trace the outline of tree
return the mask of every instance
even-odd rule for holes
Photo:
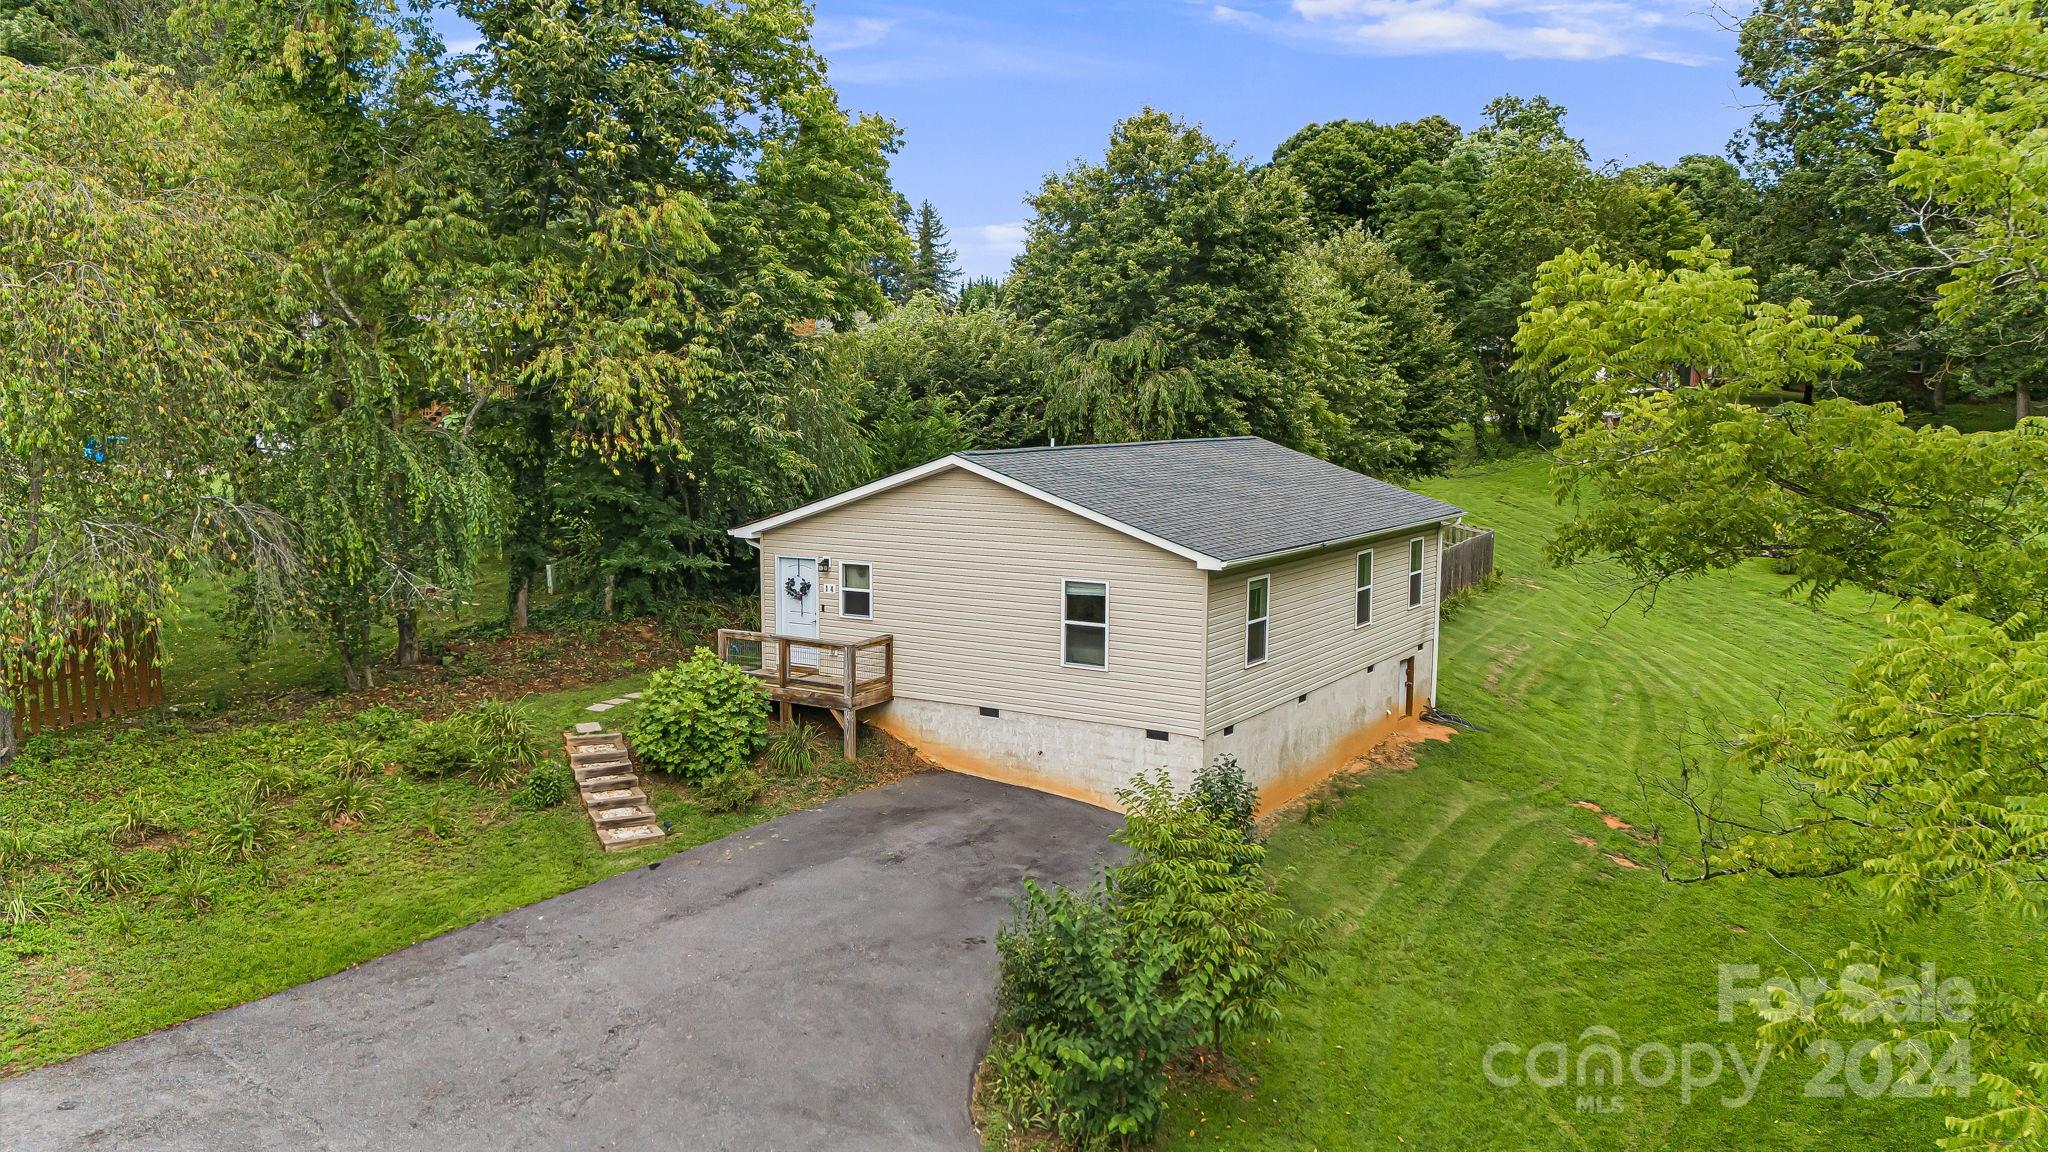
[[[1292,135],[1274,151],[1272,165],[1285,171],[1304,191],[1310,223],[1319,232],[1332,232],[1357,224],[1376,226],[1379,222],[1377,199],[1411,164],[1426,162],[1441,163],[1462,134],[1456,125],[1439,115],[1395,124],[1348,120],[1308,125]]]
[[[1048,179],[1033,199],[1026,246],[1005,289],[1010,306],[1042,330],[1055,352],[1069,361],[1051,415],[1064,436],[1095,440],[1253,433],[1294,445],[1310,435],[1306,406],[1281,374],[1290,336],[1282,308],[1285,258],[1303,229],[1301,192],[1279,172],[1255,173],[1201,131],[1150,109],[1116,125],[1102,163],[1080,165]]]
[[[1488,105],[1488,122],[1454,147],[1444,162],[1414,164],[1380,200],[1386,236],[1411,272],[1440,291],[1459,338],[1472,351],[1486,408],[1495,427],[1519,439],[1547,435],[1558,414],[1553,408],[1528,403],[1532,393],[1514,375],[1513,335],[1541,264],[1567,249],[1595,246],[1618,259],[1660,260],[1672,249],[1691,247],[1703,237],[1689,206],[1666,187],[1596,171],[1588,165],[1584,148],[1562,129],[1563,109],[1546,100],[1503,97]]]
[[[314,31],[295,31],[250,0],[211,0],[185,8],[180,17],[219,29],[212,42],[221,62],[220,89],[257,113],[243,146],[280,192],[306,207],[293,258],[295,339],[278,358],[287,379],[285,411],[259,484],[267,502],[291,518],[307,566],[291,597],[302,618],[330,643],[350,688],[365,681],[374,627],[393,625],[399,665],[418,663],[420,614],[468,591],[479,553],[496,529],[496,486],[474,439],[474,416],[493,385],[488,321],[498,285],[491,269],[498,253],[474,191],[482,118],[461,106],[437,40],[421,18],[390,19],[378,7],[334,0]]]
[[[263,365],[290,337],[271,317],[284,267],[277,255],[295,228],[289,206],[239,191],[245,174],[233,151],[236,125],[155,74],[134,69],[57,71],[0,59],[0,300],[0,501],[0,684],[34,674],[87,649],[107,656],[130,621],[159,622],[195,565],[243,574],[273,602],[296,567],[286,524],[247,495],[258,443],[274,429],[280,400]]]
[[[953,299],[960,275],[957,254],[949,243],[946,229],[933,205],[927,199],[918,205],[910,228],[912,251],[909,275],[911,293],[925,292],[946,300]]]
[[[1472,363],[1442,312],[1439,294],[1407,273],[1389,246],[1355,226],[1301,250],[1290,263],[1289,304],[1296,312],[1292,358],[1299,386],[1319,398],[1317,444],[1329,460],[1365,472],[1430,473],[1446,469],[1454,454],[1453,430],[1469,416],[1477,397]]]
[[[1851,54],[1859,64],[1877,58],[1893,63],[1893,69],[1875,73],[1874,88],[1881,97],[1876,124],[1896,149],[1890,167],[1894,185],[1942,217],[1939,224],[1921,221],[1936,270],[1944,274],[1937,308],[1945,319],[1973,316],[2015,296],[2031,302],[2029,338],[2038,345],[2048,342],[2040,321],[2048,305],[2048,175],[2038,163],[2042,123],[2048,122],[2048,26],[2036,5],[2015,0],[1986,0],[1956,9],[1906,7],[1890,0],[1868,0],[1858,5],[1850,36],[1865,41]],[[2016,418],[2031,414],[2028,372],[2014,374]]]
[[[847,117],[824,78],[824,63],[810,40],[810,9],[796,0],[770,0],[741,7],[679,0],[547,8],[498,0],[465,0],[459,9],[479,27],[481,45],[462,62],[492,120],[485,185],[506,250],[500,337],[502,391],[484,417],[512,481],[509,600],[521,626],[530,582],[546,560],[559,479],[633,473],[681,512],[660,526],[689,561],[648,581],[701,578],[734,557],[724,527],[837,478],[819,461],[841,459],[853,431],[841,405],[821,405],[800,383],[811,354],[802,335],[822,319],[845,323],[886,303],[871,270],[879,258],[909,259],[886,169],[897,133],[885,120]],[[633,541],[606,539],[603,554],[630,554]],[[637,520],[619,517],[605,531],[630,530]],[[588,457],[603,471],[561,466]]]
[[[1559,494],[1578,510],[1551,546],[1556,559],[1614,558],[1645,588],[1767,556],[1815,600],[1848,583],[1901,600],[1886,637],[1856,665],[1831,704],[1760,721],[1732,744],[1732,761],[1775,783],[1763,803],[1729,811],[1687,771],[1665,787],[1696,818],[1699,858],[1671,878],[1696,883],[1739,873],[1859,885],[1879,900],[1878,955],[1896,927],[1956,903],[1981,903],[2034,919],[2048,909],[2048,797],[2040,767],[2048,757],[2048,552],[2038,528],[2048,517],[2048,421],[2026,420],[2012,431],[1964,436],[1946,428],[1909,429],[1897,407],[1832,399],[1765,409],[1746,402],[1758,389],[1847,368],[1858,337],[1804,306],[1759,304],[1749,277],[1702,250],[1668,276],[1570,252],[1547,267],[1517,345],[1539,366],[1581,386],[1557,457]],[[2048,999],[2007,995],[1980,1012],[1975,1053],[1991,1109],[1954,1123],[1948,1149],[2039,1148],[2048,1129]],[[1671,362],[1713,366],[1701,387],[1660,386]],[[1907,1029],[1885,1037],[1886,1045],[1916,1038]]]
[[[1035,329],[1008,312],[994,309],[949,312],[935,295],[921,294],[883,319],[821,340],[821,391],[847,396],[856,408],[869,458],[868,476],[886,475],[961,449],[1021,446],[1045,442],[1045,404],[1052,361]]]

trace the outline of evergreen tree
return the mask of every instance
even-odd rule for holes
[[[947,231],[934,206],[928,200],[920,202],[913,216],[911,227],[912,255],[908,279],[911,292],[928,292],[947,300],[953,299],[960,276],[957,253],[949,244]]]

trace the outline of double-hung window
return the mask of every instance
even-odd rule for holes
[[[1066,580],[1063,586],[1063,663],[1070,666],[1105,669],[1107,653],[1107,585],[1100,581]]]
[[[1424,539],[1419,537],[1411,540],[1410,551],[1409,582],[1409,603],[1410,607],[1419,606],[1423,601]]]
[[[1270,609],[1270,576],[1253,577],[1247,582],[1245,638],[1245,663],[1247,667],[1261,663],[1267,658]]]
[[[870,564],[848,562],[842,566],[840,593],[840,612],[843,617],[866,619],[872,617],[872,573]]]
[[[1372,610],[1372,594],[1374,554],[1370,549],[1358,553],[1356,557],[1354,612],[1354,626],[1363,626],[1370,623]]]

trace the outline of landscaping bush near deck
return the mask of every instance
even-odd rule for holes
[[[696,780],[708,780],[746,769],[767,744],[768,699],[762,689],[746,672],[724,661],[708,648],[698,647],[688,660],[653,674],[626,735],[645,765]]]

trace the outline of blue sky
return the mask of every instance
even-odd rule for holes
[[[1707,0],[1107,0],[980,0],[947,4],[817,0],[817,37],[845,105],[894,119],[905,136],[893,173],[905,196],[933,201],[952,232],[967,274],[1002,275],[1019,244],[1028,196],[1048,174],[1102,154],[1113,122],[1149,105],[1196,122],[1255,162],[1306,122],[1348,118],[1399,120],[1437,113],[1470,127],[1489,98],[1505,93],[1548,96],[1571,110],[1568,126],[1600,160],[1669,162],[1688,152],[1719,152],[1749,115],[1735,78],[1735,37]]]

